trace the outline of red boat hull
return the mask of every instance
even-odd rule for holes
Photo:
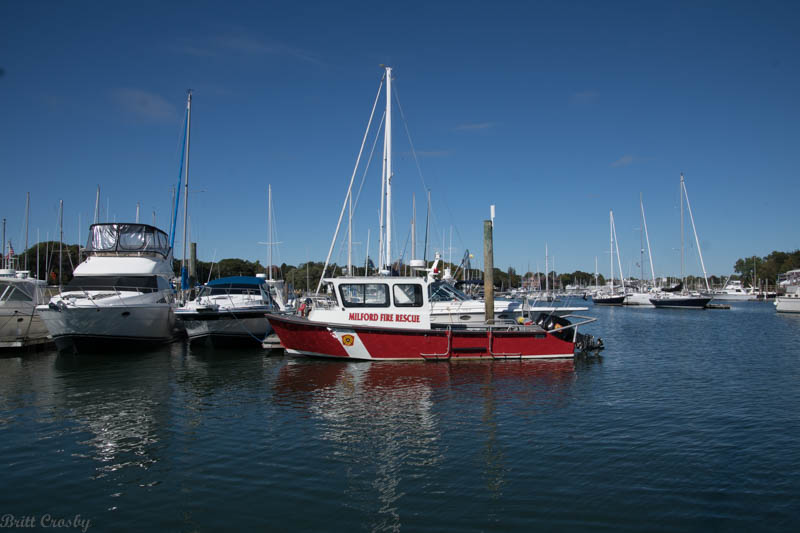
[[[562,358],[574,356],[574,342],[566,341],[551,333],[529,329],[503,330],[430,330],[390,328],[313,322],[304,318],[269,314],[268,318],[283,346],[289,353],[354,360],[414,360],[451,359]]]

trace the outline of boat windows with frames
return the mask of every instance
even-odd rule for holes
[[[158,253],[167,257],[169,251],[168,237],[164,232],[154,227],[143,224],[105,224],[95,224],[90,227],[90,232],[86,248],[86,252],[143,252]]]
[[[394,284],[393,289],[394,305],[397,307],[423,307],[423,301],[422,288],[420,284]]]
[[[64,292],[75,291],[100,290],[122,290],[144,292],[155,292],[160,288],[157,276],[76,276],[63,288]]]
[[[439,280],[430,284],[428,288],[430,302],[451,301],[451,300],[462,301],[471,299],[465,295],[465,294],[444,281]]]
[[[7,285],[3,287],[4,284],[0,284],[0,305],[6,302],[21,301],[32,302],[32,297],[21,289],[22,288],[12,285]]]
[[[369,284],[343,284],[339,287],[342,300],[342,304],[346,307],[389,307],[390,303],[389,296],[389,288],[387,284],[367,283]]]

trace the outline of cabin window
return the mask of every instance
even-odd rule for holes
[[[394,304],[398,307],[419,307],[423,306],[422,286],[418,284],[395,284],[393,288]]]
[[[340,289],[342,304],[346,307],[387,307],[390,305],[388,284],[341,284]]]

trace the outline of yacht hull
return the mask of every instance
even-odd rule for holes
[[[800,313],[800,297],[796,296],[780,296],[776,298],[775,304],[777,312],[792,313]]]
[[[166,343],[172,341],[175,335],[175,319],[172,307],[168,304],[137,305],[97,307],[73,307],[52,305],[46,309],[38,309],[39,314],[60,350],[90,351],[94,349],[123,348],[131,348]]]
[[[378,360],[391,361],[414,360],[497,359],[545,359],[574,357],[575,346],[571,334],[564,337],[570,340],[564,340],[555,334],[547,332],[521,329],[508,331],[496,330],[438,329],[408,329],[313,322],[308,319],[270,314],[269,319],[283,346],[291,354],[332,358],[344,360]]]
[[[4,309],[0,311],[0,348],[22,348],[52,342],[47,329],[38,314],[31,309]]]
[[[189,340],[193,342],[198,341],[209,340],[216,345],[251,343],[260,345],[273,330],[266,316],[266,311],[262,310],[250,311],[235,311],[180,313],[175,314],[185,328]]]

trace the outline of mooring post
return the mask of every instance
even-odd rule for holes
[[[485,307],[485,319],[488,324],[494,324],[494,308],[493,261],[493,229],[491,220],[484,220],[484,285]]]
[[[190,286],[193,286],[194,282],[197,278],[196,265],[197,267],[197,243],[191,241],[190,246],[190,260],[188,270],[188,274],[190,281]]]

